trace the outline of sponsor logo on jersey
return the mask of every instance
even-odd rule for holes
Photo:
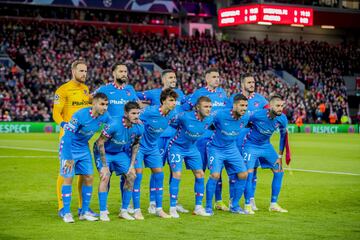
[[[72,106],[79,106],[90,105],[90,101],[88,101],[82,100],[84,101],[74,101],[72,102]]]
[[[149,125],[148,129],[150,129],[148,130],[154,133],[160,133],[164,132],[164,129],[162,128],[155,128]]]
[[[93,131],[90,131],[80,130],[79,133],[84,135],[87,136],[91,136],[95,134],[97,132]]]
[[[125,105],[128,101],[129,103],[129,100],[121,99],[119,100],[110,100],[109,102],[110,106],[111,104],[118,105]]]
[[[221,107],[225,106],[225,102],[221,102],[215,101],[212,103],[212,107]]]
[[[193,138],[197,138],[201,137],[202,133],[195,132],[185,131],[185,135],[186,134],[191,137]]]
[[[115,144],[119,145],[123,145],[127,144],[127,141],[125,140],[116,140],[115,138],[111,138],[111,140],[109,140]]]
[[[234,131],[228,132],[224,130],[221,130],[221,133],[226,136],[230,136],[231,137],[240,135],[239,134],[239,132],[238,131]]]

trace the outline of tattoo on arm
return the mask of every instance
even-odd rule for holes
[[[138,153],[139,147],[140,137],[138,137],[140,136],[136,137],[132,145],[131,161],[131,166],[133,166],[135,162],[137,153]]]
[[[104,135],[101,135],[97,141],[98,151],[99,149],[100,156],[102,163],[102,165],[103,167],[107,167],[106,159],[105,154],[105,149],[104,145],[107,140],[107,136],[106,138]]]

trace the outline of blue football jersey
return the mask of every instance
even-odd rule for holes
[[[110,124],[111,120],[110,116],[107,111],[102,115],[95,117],[92,113],[92,107],[88,107],[79,110],[75,112],[71,119],[69,123],[64,126],[65,133],[61,140],[60,150],[59,151],[63,153],[62,155],[64,159],[69,160],[73,159],[72,152],[73,149],[88,147],[88,142],[95,133],[101,128],[102,124]]]
[[[250,131],[247,136],[247,144],[261,145],[265,144],[270,143],[270,139],[273,133],[279,128],[281,135],[285,135],[287,127],[288,121],[285,115],[283,114],[272,119],[271,119],[269,115],[270,109],[263,109],[250,114],[249,122],[251,123],[251,127]],[[280,149],[283,149],[283,146],[280,146]]]
[[[198,89],[190,96],[188,98],[186,102],[183,106],[184,111],[185,110],[189,110],[193,108],[196,104],[197,100],[202,96],[206,96],[210,98],[212,103],[212,112],[216,111],[223,108],[227,105],[228,101],[227,95],[224,89],[223,89],[219,87],[215,89],[217,90],[212,91],[207,88],[208,87],[203,87],[199,89]]]
[[[202,137],[205,132],[212,123],[213,121],[213,117],[209,116],[205,118],[201,121],[195,111],[185,111],[187,112],[182,112],[178,114],[172,119],[170,124],[172,127],[177,129],[176,135],[170,140],[170,145],[175,144],[183,148],[188,148],[194,145],[195,142],[201,137]]]
[[[216,147],[221,148],[236,147],[236,142],[237,138],[241,132],[242,129],[248,124],[249,118],[248,112],[238,119],[235,118],[233,114],[232,109],[228,108],[226,109],[220,110],[215,113],[214,119],[213,123],[215,127],[215,130],[212,136],[210,144]]]
[[[102,134],[109,138],[105,143],[105,149],[106,153],[115,154],[113,153],[128,152],[128,146],[133,142],[136,137],[141,137],[143,133],[144,129],[142,124],[134,124],[130,127],[125,126],[124,118],[115,118],[110,125],[108,125],[103,129]]]
[[[174,116],[175,111],[173,110],[166,115],[162,113],[159,105],[153,106],[148,106],[140,116],[141,121],[143,122],[145,131],[141,140],[140,143],[141,148],[149,151],[155,148],[158,148],[158,140],[160,136],[169,126],[170,121]]]
[[[138,101],[139,99],[134,89],[131,85],[126,85],[122,88],[120,88],[114,84],[114,82],[99,87],[95,92],[95,93],[100,92],[106,94],[109,102],[108,111],[111,117],[114,118],[122,117],[124,114],[124,106],[127,102],[132,101]]]

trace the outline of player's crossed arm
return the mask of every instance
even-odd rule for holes
[[[102,166],[100,170],[100,179],[103,180],[107,177],[111,176],[110,175],[109,167],[107,166],[106,157],[105,147],[105,143],[111,136],[106,132],[106,128],[108,127],[105,127],[101,134],[94,144],[94,151],[95,155],[99,155],[101,160]]]

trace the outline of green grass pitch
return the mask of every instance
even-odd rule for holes
[[[85,222],[76,220],[75,224],[65,224],[57,215],[57,208],[55,188],[59,162],[57,156],[57,134],[1,134],[0,139],[0,239],[60,239],[64,240],[79,239],[248,239],[360,239],[360,134],[319,135],[299,134],[290,135],[293,159],[291,165],[292,169],[303,169],[353,173],[359,175],[344,175],[340,174],[293,171],[285,171],[283,186],[278,202],[290,212],[286,214],[268,213],[268,208],[272,175],[269,170],[260,170],[256,195],[257,206],[261,209],[254,216],[238,215],[216,211],[213,217],[205,218],[183,213],[180,219],[160,219],[147,213],[149,170],[145,170],[142,186],[142,198],[141,202],[145,220],[128,222],[117,217],[120,205],[119,178],[113,177],[108,201],[111,222]],[[179,199],[187,209],[192,209],[194,204],[193,179],[191,172],[184,170]],[[164,209],[168,211],[169,202],[168,191],[168,169],[165,169]],[[96,171],[94,192],[91,208],[98,211],[97,187],[98,175]],[[72,212],[77,213],[77,192],[73,191]],[[227,202],[228,196],[227,178],[224,177],[223,199]],[[46,151],[28,150],[24,148],[44,149]],[[277,146],[278,136],[274,136],[273,142]]]

